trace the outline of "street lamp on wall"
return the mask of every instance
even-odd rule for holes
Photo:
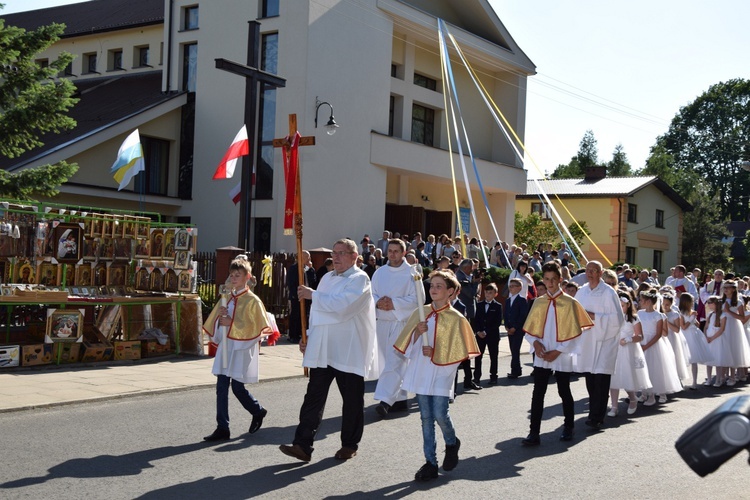
[[[316,129],[318,125],[318,114],[319,108],[323,105],[328,105],[331,111],[329,119],[325,126],[327,135],[331,135],[335,134],[336,130],[339,126],[335,121],[333,113],[333,108],[331,104],[327,102],[320,101],[316,95],[316,107],[315,126]]]

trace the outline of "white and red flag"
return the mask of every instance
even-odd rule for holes
[[[229,193],[229,197],[233,202],[235,205],[239,203],[241,199],[241,182],[238,182],[237,185],[232,188]]]
[[[222,159],[213,177],[214,180],[223,179],[228,179],[232,177],[234,173],[238,159],[241,157],[249,154],[249,142],[246,127],[244,124],[237,134],[229,148]]]

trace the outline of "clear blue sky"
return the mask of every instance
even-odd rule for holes
[[[538,74],[528,80],[526,146],[543,171],[551,172],[559,163],[567,163],[577,152],[579,143],[586,130],[592,129],[598,141],[600,161],[609,161],[616,144],[621,143],[633,167],[641,169],[657,136],[665,132],[675,114],[713,84],[733,78],[750,78],[750,30],[747,25],[750,15],[750,1],[744,0],[633,0],[626,2],[591,0],[488,0],[517,43],[536,65]],[[5,0],[7,13],[73,3],[75,0]],[[527,167],[531,176],[540,176],[528,160]]]

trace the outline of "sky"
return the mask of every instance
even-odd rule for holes
[[[616,146],[621,143],[633,168],[642,168],[657,137],[667,131],[671,120],[678,112],[714,84],[734,78],[750,78],[750,29],[746,26],[750,15],[750,0],[631,0],[627,2],[592,0],[489,0],[499,18],[518,45],[536,65],[537,74],[528,79],[526,138],[526,147],[534,162],[527,157],[526,164],[530,177],[539,177],[575,156],[585,131],[592,130],[598,143],[599,162],[609,161]],[[0,0],[6,4],[4,14],[77,2],[73,0]]]

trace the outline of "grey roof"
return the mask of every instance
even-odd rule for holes
[[[94,0],[90,1],[5,15],[0,12],[0,18],[5,19],[6,26],[15,26],[29,30],[34,30],[41,26],[48,25],[52,23],[62,23],[67,25],[62,38],[70,37],[164,23],[164,0]]]
[[[555,194],[562,198],[598,198],[627,197],[632,196],[637,192],[652,184],[662,192],[685,211],[692,211],[692,206],[666,183],[656,176],[635,176],[631,177],[606,177],[599,179],[586,180],[582,178],[570,179],[538,179],[542,190],[549,195]],[[535,180],[527,180],[527,190],[525,195],[516,195],[520,199],[528,199],[537,198],[541,193]]]

